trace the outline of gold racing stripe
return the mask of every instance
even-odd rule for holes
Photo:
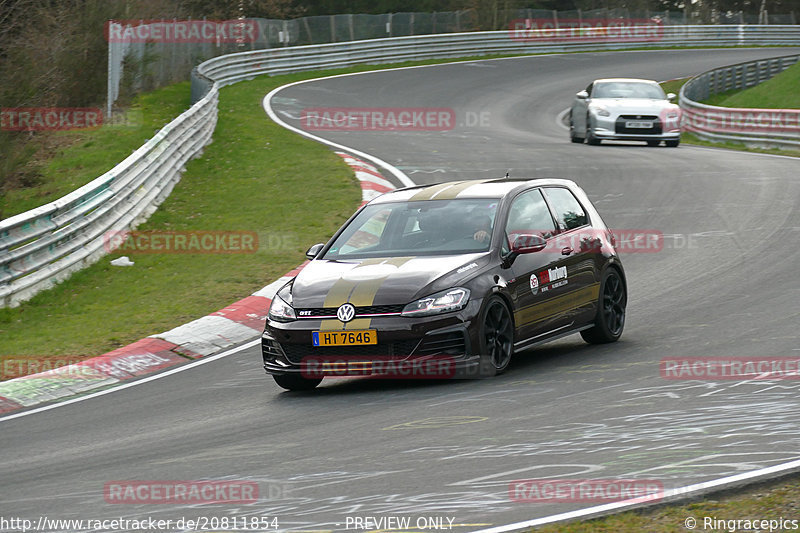
[[[519,310],[515,312],[515,322],[518,326],[537,322],[549,316],[571,310],[598,300],[600,283],[594,283],[588,286],[557,297],[551,300],[535,304]]]
[[[409,198],[408,202],[430,200],[434,196],[439,193],[457,184],[464,183],[462,180],[458,182],[435,185],[424,189],[416,193]]]
[[[468,181],[460,182],[433,195],[431,199],[439,200],[440,199],[444,199],[448,200],[457,198],[458,194],[478,184],[484,183],[484,182],[489,180],[470,180]]]
[[[324,301],[324,307],[338,307],[347,302],[357,307],[369,306],[373,304],[375,295],[389,275],[362,281],[353,281],[341,279],[337,280],[331,288]],[[347,323],[343,323],[337,319],[323,319],[319,330],[323,331],[368,329],[371,325],[371,318],[357,318]],[[389,259],[367,259],[355,268],[369,265],[388,264],[399,268],[414,257],[400,257]]]

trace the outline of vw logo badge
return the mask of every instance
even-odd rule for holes
[[[355,308],[351,303],[347,303],[340,306],[337,311],[337,318],[344,323],[348,322],[354,318],[355,314]]]

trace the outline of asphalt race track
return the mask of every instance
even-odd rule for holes
[[[593,78],[614,76],[670,79],[749,59],[798,53],[796,49],[755,49],[573,54],[486,61],[382,72],[316,81],[284,89],[272,101],[277,114],[295,126],[303,109],[313,107],[452,107],[459,125],[445,132],[314,132],[383,159],[419,183],[510,175],[571,177],[585,189],[611,228],[663,231],[666,246],[658,253],[628,253],[623,257],[629,281],[628,321],[621,341],[611,346],[588,346],[576,335],[516,357],[506,375],[482,381],[397,381],[354,379],[327,380],[312,393],[284,393],[262,371],[258,346],[138,386],[0,423],[0,516],[93,519],[97,518],[277,517],[283,530],[343,530],[358,517],[439,517],[455,531],[471,531],[586,507],[592,503],[518,503],[509,499],[509,481],[536,478],[631,478],[659,480],[667,490],[800,458],[800,385],[796,380],[704,381],[662,379],[658,363],[664,357],[800,356],[800,285],[796,273],[800,258],[800,160],[686,146],[650,148],[641,143],[572,145],[557,117]],[[205,478],[258,481],[261,499],[256,504],[160,505],[107,504],[103,496],[104,483],[117,480],[200,480]]]

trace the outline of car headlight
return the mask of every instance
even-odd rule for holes
[[[600,106],[592,106],[591,109],[595,114],[599,116],[608,117],[610,116],[610,112],[604,107]]]
[[[296,314],[292,306],[291,284],[288,284],[281,288],[272,300],[269,310],[268,315],[271,320],[282,322],[287,322],[296,320]]]
[[[440,292],[420,299],[405,306],[402,312],[402,316],[409,316],[413,317],[426,316],[455,311],[462,309],[465,307],[469,299],[470,291],[464,288],[455,288],[449,290]]]

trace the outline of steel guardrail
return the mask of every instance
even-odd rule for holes
[[[800,61],[800,55],[791,55],[762,60],[746,62],[717,68],[694,77],[684,84],[680,92],[680,105],[683,111],[682,126],[685,131],[689,131],[702,139],[714,142],[727,141],[741,142],[752,145],[796,148],[800,146],[800,109],[759,109],[722,107],[699,103],[712,95],[736,89],[747,89],[771,78]]]
[[[107,252],[105,234],[129,229],[147,218],[171,191],[187,161],[198,156],[211,138],[217,117],[217,105],[220,87],[265,74],[272,75],[349,66],[429,59],[492,55],[617,50],[640,48],[767,46],[800,45],[800,26],[672,26],[653,25],[641,27],[575,28],[438,34],[258,50],[219,56],[202,63],[192,71],[192,107],[168,124],[134,153],[108,172],[58,200],[0,222],[0,306],[14,306],[97,260]]]

